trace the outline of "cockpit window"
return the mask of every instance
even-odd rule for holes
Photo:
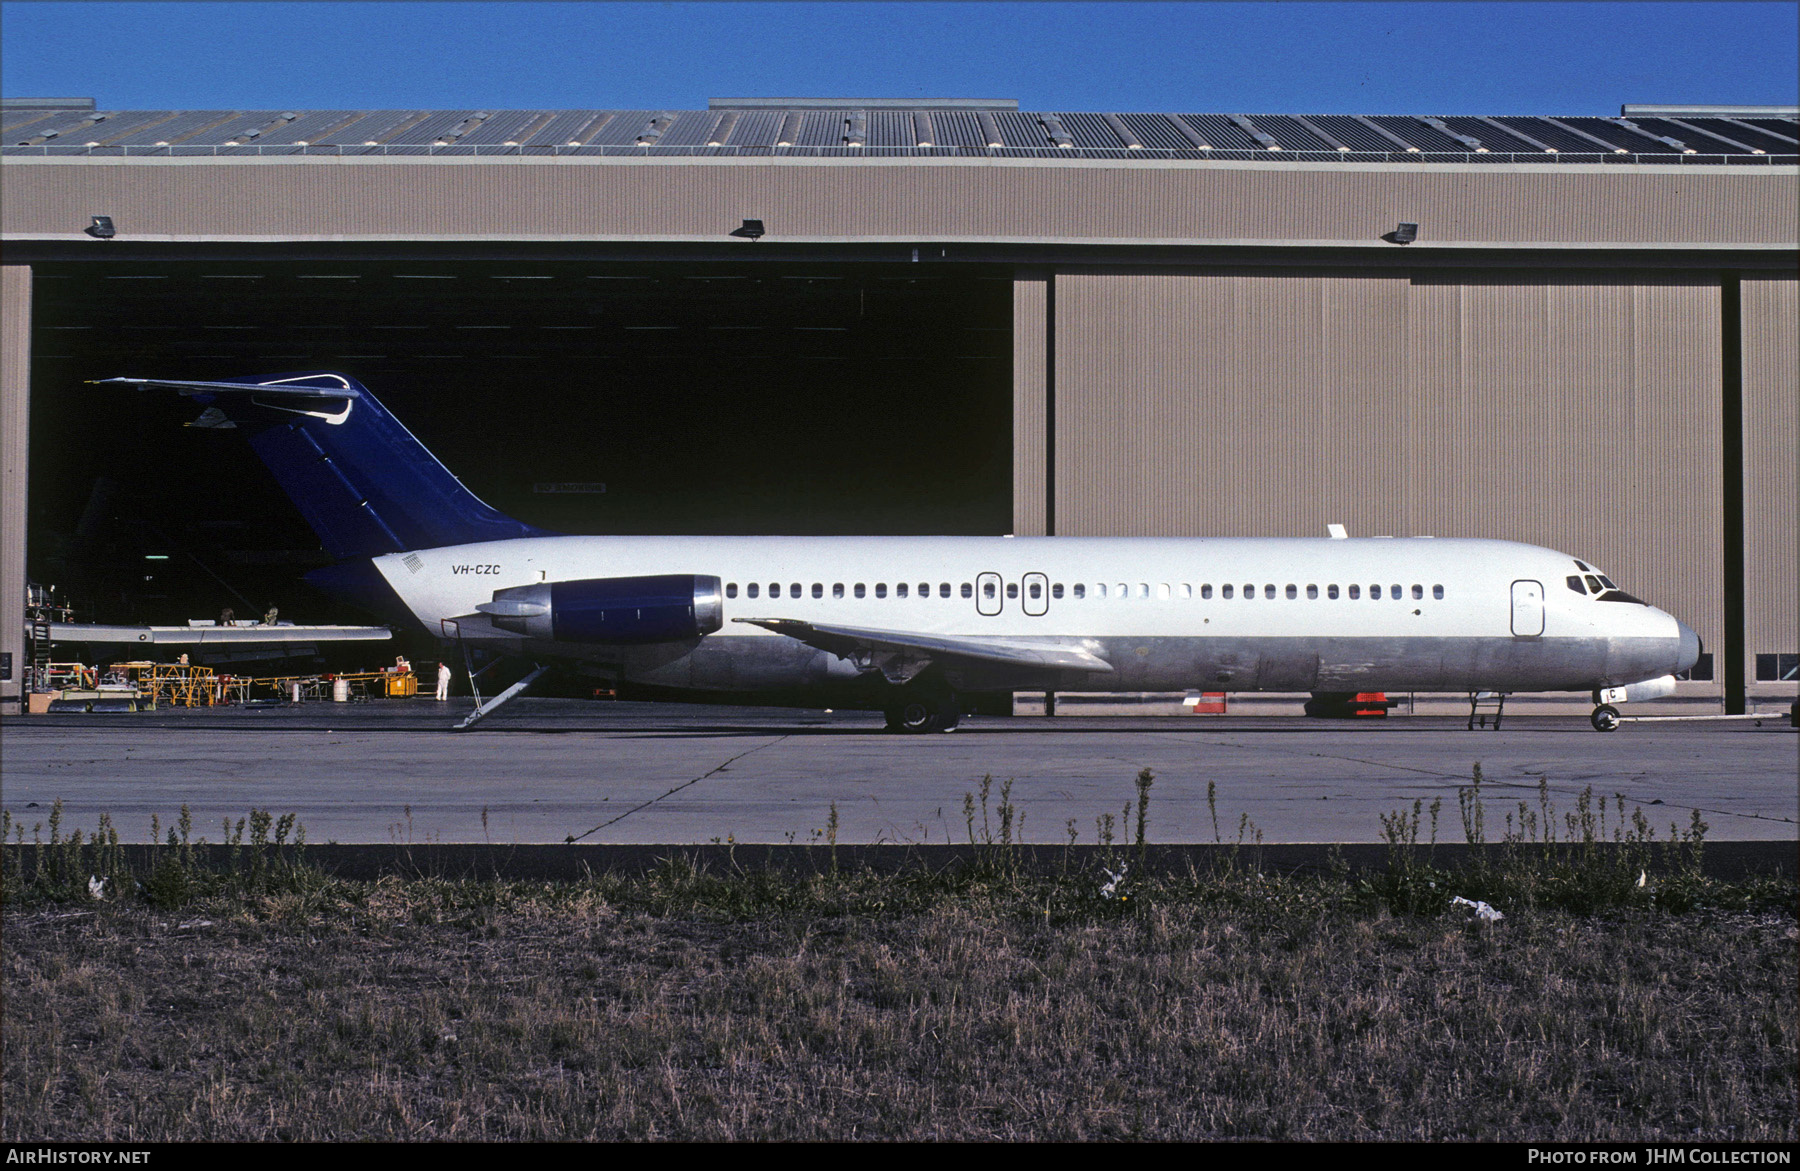
[[[1589,591],[1595,594],[1601,593],[1604,587],[1599,579],[1594,575],[1590,574],[1585,577],[1586,584],[1589,586]]]
[[[1600,575],[1600,582],[1607,590],[1614,590],[1619,588],[1612,580],[1604,575]]]
[[[1568,588],[1574,592],[1585,595],[1586,592],[1581,575],[1568,575],[1565,580]]]

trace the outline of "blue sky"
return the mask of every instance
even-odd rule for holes
[[[1024,109],[1201,112],[1617,115],[1621,102],[1794,104],[1800,91],[1800,3],[665,3],[255,3],[71,3],[10,0],[0,4],[0,80],[6,96],[94,96],[102,108],[703,108],[710,97],[776,96],[1017,98]]]

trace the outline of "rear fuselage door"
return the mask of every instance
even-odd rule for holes
[[[1539,637],[1544,633],[1545,619],[1545,598],[1543,584],[1534,580],[1515,580],[1511,588],[1511,629],[1514,637],[1527,638]]]
[[[1001,611],[1004,599],[1001,576],[995,572],[979,573],[976,585],[976,601],[978,612],[985,616],[998,615]]]
[[[1042,616],[1048,611],[1049,587],[1046,574],[1035,572],[1025,575],[1022,581],[1021,605],[1026,614],[1032,616]]]

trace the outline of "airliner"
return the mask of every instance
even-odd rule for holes
[[[525,679],[476,709],[465,727],[524,689],[551,663],[572,663],[617,681],[681,693],[769,693],[842,685],[871,690],[893,731],[932,733],[956,726],[967,694],[996,691],[1306,691],[1327,696],[1379,691],[1592,692],[1596,729],[1617,727],[1617,703],[1668,696],[1702,651],[1694,630],[1628,593],[1592,563],[1544,547],[1487,539],[1348,537],[1339,525],[1323,538],[600,536],[555,534],[506,516],[479,500],[355,379],[339,373],[298,373],[226,382],[115,378],[103,382],[173,390],[205,407],[195,427],[240,428],[337,563],[306,580],[385,619],[422,628],[446,642],[535,663]]]

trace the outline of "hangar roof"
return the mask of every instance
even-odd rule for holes
[[[1800,163],[1800,119],[1790,115],[1608,117],[1174,114],[1170,113],[1022,112],[1003,103],[967,110],[945,102],[900,109],[888,103],[829,109],[810,103],[787,106],[755,104],[697,110],[162,110],[48,109],[9,103],[0,114],[0,154],[65,156],[322,155],[563,155],[859,158],[882,157],[999,157],[1053,159],[1205,159],[1373,162],[1608,162],[1707,164]]]

